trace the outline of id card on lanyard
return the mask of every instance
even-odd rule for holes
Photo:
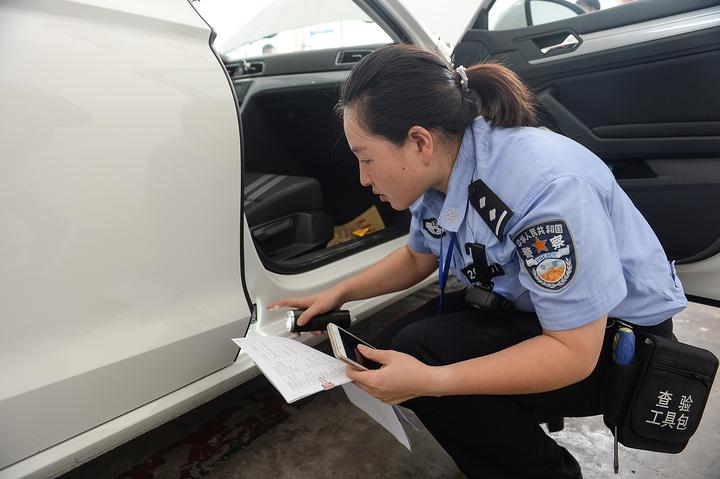
[[[439,264],[439,277],[438,275],[440,294],[438,308],[438,314],[442,314],[444,305],[444,293],[449,273],[450,267],[453,257],[453,250],[457,244],[457,236],[455,232],[449,232],[451,238],[450,243],[445,256],[445,260],[443,260],[443,246],[442,235],[440,238],[440,246],[439,253],[440,251]]]

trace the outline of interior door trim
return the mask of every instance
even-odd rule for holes
[[[586,34],[582,35],[582,44],[574,50],[564,54],[560,54],[549,57],[530,60],[529,64],[536,65],[605,51],[621,47],[625,47],[715,27],[720,26],[720,5],[696,11],[685,13],[661,19],[648,21],[616,28]]]
[[[649,155],[657,157],[665,157],[680,154],[702,156],[716,156],[720,148],[720,136],[701,136],[697,137],[677,136],[649,137],[638,138],[633,136],[606,138],[600,137],[563,105],[555,96],[555,88],[549,88],[541,91],[536,95],[537,101],[550,116],[562,134],[578,142],[603,159],[617,159],[625,157],[632,158],[641,155],[645,157]]]

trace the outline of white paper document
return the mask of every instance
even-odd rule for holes
[[[262,336],[232,339],[251,358],[266,377],[281,394],[288,404],[318,392],[342,385],[350,401],[380,424],[407,448],[412,448],[394,407],[380,401],[352,383],[345,373],[347,365],[337,359],[293,339],[280,337]]]
[[[238,338],[232,339],[243,351],[248,354],[258,367],[289,404],[293,402],[318,392],[351,382],[345,373],[346,365],[337,359],[293,339],[280,337],[264,336],[256,337]]]
[[[350,401],[356,406],[365,412],[389,432],[402,444],[409,450],[411,450],[411,445],[394,407],[379,400],[351,382],[342,386]]]

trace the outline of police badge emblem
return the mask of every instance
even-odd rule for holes
[[[562,220],[552,220],[536,224],[527,228],[515,236],[513,240],[526,270],[535,283],[546,289],[556,291],[562,290],[570,282],[576,271],[577,262],[571,233],[566,223]]]
[[[427,219],[423,219],[423,227],[431,236],[435,238],[439,238],[445,233],[443,228],[438,224],[437,219],[433,218],[429,218]]]

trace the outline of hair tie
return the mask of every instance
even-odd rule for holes
[[[459,74],[460,78],[460,84],[463,93],[467,93],[469,87],[468,84],[468,78],[466,73],[466,69],[464,66],[460,65],[454,70]]]

